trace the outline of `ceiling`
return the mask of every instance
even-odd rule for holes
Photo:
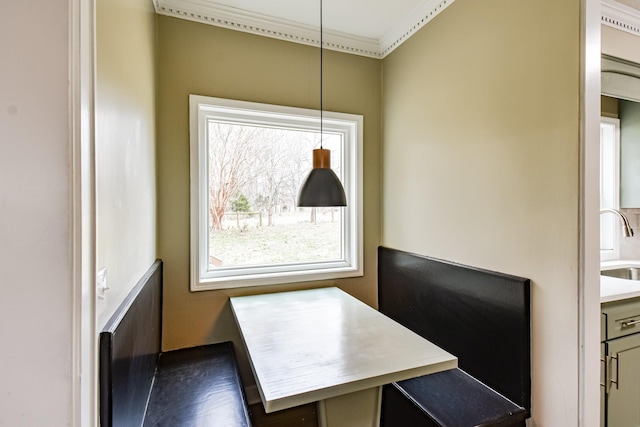
[[[323,42],[325,48],[366,56],[381,58],[385,56],[452,4],[455,0],[322,0]],[[290,41],[315,46],[319,46],[320,0],[153,0],[157,13]],[[640,0],[602,0],[602,23],[640,36]]]
[[[420,6],[423,0],[353,0],[349,1],[339,0],[323,0],[323,25],[325,29],[372,39],[380,39],[393,29],[394,24],[400,22]],[[249,13],[262,15],[268,19],[273,19],[312,26],[319,26],[320,12],[320,0],[209,0],[209,3],[236,9],[241,13]]]

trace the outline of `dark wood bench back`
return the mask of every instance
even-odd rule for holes
[[[493,272],[387,248],[381,246],[378,251],[378,288],[379,308],[381,312],[458,357],[460,368],[511,400],[527,409],[531,408],[530,370],[530,279]]]
[[[124,426],[138,426],[142,423],[155,372],[157,360],[161,349],[162,272],[162,261],[156,261],[119,307],[100,334],[99,350],[100,400],[100,423],[101,427]]]

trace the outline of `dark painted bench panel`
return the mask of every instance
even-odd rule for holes
[[[411,402],[418,418],[437,426],[457,426],[472,421],[464,418],[465,409],[476,416],[477,425],[520,425],[519,417],[528,418],[530,410],[530,283],[529,279],[484,270],[387,248],[380,247],[378,251],[379,310],[388,316],[458,357],[460,369],[436,376],[427,376],[386,387],[382,405],[383,425],[394,426],[393,421],[402,416],[407,400]],[[496,408],[505,403],[505,420],[497,419],[487,424],[482,424],[486,418],[477,408],[483,406],[478,395],[473,401],[466,397],[481,393],[489,405]],[[437,386],[449,394],[449,401],[424,391]],[[466,381],[462,370],[478,381]],[[511,403],[520,408],[512,411],[508,408]],[[424,420],[427,411],[431,421]],[[445,414],[450,414],[453,418],[447,419]],[[432,383],[442,380],[440,385]]]
[[[160,351],[161,339],[162,275],[162,262],[157,260],[132,290],[116,311],[100,334],[99,374],[100,378],[100,421],[102,427],[140,426],[143,420],[146,406],[156,367],[156,361]]]

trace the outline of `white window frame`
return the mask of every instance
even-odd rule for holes
[[[190,290],[198,291],[299,282],[363,276],[362,165],[363,117],[359,115],[323,111],[323,131],[327,133],[340,133],[344,135],[344,150],[342,154],[341,177],[347,199],[347,206],[341,208],[342,222],[343,259],[329,262],[296,263],[251,267],[238,266],[209,268],[208,216],[207,131],[207,121],[212,119],[237,124],[254,124],[283,127],[296,130],[319,131],[320,111],[315,110],[202,96],[192,94],[189,99],[190,107],[190,165],[191,188],[190,192],[191,230],[191,241]]]
[[[613,126],[615,131],[613,146],[608,149],[609,153],[604,153],[602,145],[602,129],[601,131],[600,156],[601,168],[603,168],[603,162],[608,160],[611,164],[610,166],[613,170],[610,185],[607,187],[603,184],[601,175],[600,182],[600,193],[602,198],[603,192],[609,192],[612,202],[612,206],[604,206],[600,205],[601,209],[604,208],[620,209],[620,120],[616,118],[605,117],[601,117],[601,124],[605,124]],[[600,223],[602,228],[600,238],[602,241],[602,233],[609,231],[612,244],[612,249],[603,249],[601,243],[600,248],[600,257],[601,261],[605,261],[616,260],[620,258],[620,241],[621,229],[620,220],[616,215],[609,213],[602,213]]]

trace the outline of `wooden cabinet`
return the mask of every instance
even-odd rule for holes
[[[608,385],[606,409],[607,427],[627,427],[640,425],[640,333],[606,342],[606,357],[609,361],[607,379]]]
[[[601,342],[601,359],[602,365],[600,379],[600,427],[606,427],[606,414],[605,383],[606,379],[604,374],[606,369],[606,365],[604,364],[605,360],[605,344]]]
[[[605,427],[627,427],[640,425],[640,298],[618,301],[603,305],[602,311],[604,321],[602,351],[603,359],[601,404],[604,408],[601,424]]]

